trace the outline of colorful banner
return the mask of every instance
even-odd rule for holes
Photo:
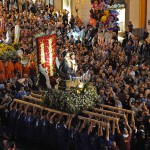
[[[56,62],[55,64],[56,58],[56,36],[54,33],[53,35],[43,36],[36,39],[37,45],[37,57],[38,65],[40,65],[41,64],[44,69],[46,69],[50,77],[55,75],[54,74],[56,69]]]

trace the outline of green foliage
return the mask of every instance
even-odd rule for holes
[[[45,100],[44,103],[45,106],[51,108],[63,111],[64,112],[70,113],[73,114],[77,114],[84,110],[87,110],[93,107],[95,107],[98,101],[98,96],[96,92],[93,87],[92,87],[85,85],[88,87],[84,88],[84,91],[75,90],[65,91],[52,89],[47,91],[44,91],[43,94]]]

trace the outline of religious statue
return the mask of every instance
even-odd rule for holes
[[[59,67],[58,72],[60,79],[59,85],[60,89],[65,90],[66,88],[66,81],[69,80],[70,80],[70,76],[75,76],[77,69],[77,65],[75,59],[75,54],[73,53],[69,54],[71,53],[64,51],[63,54],[63,58],[62,62],[61,62]]]
[[[21,29],[19,25],[19,22],[17,22],[15,26],[15,31],[14,32],[15,36],[14,41],[15,44],[18,44],[19,40],[20,34]]]
[[[65,80],[69,79],[69,75],[71,74],[71,67],[70,58],[70,54],[67,52],[63,52],[62,56],[63,54],[63,59],[61,63],[60,62],[59,70],[59,74],[62,79],[67,79]]]
[[[70,60],[72,73],[73,77],[75,75],[78,67],[75,59],[75,55],[76,54],[72,53],[70,55]]]

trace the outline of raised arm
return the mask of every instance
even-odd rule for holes
[[[145,102],[143,102],[143,108],[144,110],[149,112],[149,110],[145,104]]]
[[[10,110],[14,109],[13,108],[14,102],[13,100],[12,103],[10,105]]]
[[[132,130],[128,123],[128,121],[126,115],[124,116],[125,122],[125,124],[127,128],[129,131],[129,133],[132,133]],[[133,117],[132,119],[134,119]],[[132,116],[133,116],[133,115],[132,114]]]
[[[78,124],[76,126],[75,131],[79,131],[80,126],[81,124],[81,120],[78,120]]]
[[[103,136],[103,132],[102,127],[99,123],[98,132],[98,136]]]
[[[71,116],[69,116],[71,115],[67,116],[67,120],[65,124],[66,127],[68,127]]]
[[[51,123],[55,122],[53,120],[56,115],[56,113],[54,113],[50,118],[50,123]]]
[[[134,107],[134,104],[133,106],[130,99],[129,101],[129,106],[131,107],[131,111]]]
[[[126,126],[129,131],[129,133],[132,133],[132,130],[128,123],[129,122],[125,122],[125,124]]]
[[[109,141],[109,131],[110,125],[108,124],[106,128],[106,140]]]
[[[27,105],[24,111],[25,115],[27,115],[27,110],[29,106],[30,105]]]
[[[115,120],[113,120],[112,129],[112,134],[115,135]]]
[[[132,123],[134,131],[135,129],[136,131],[137,127],[135,125],[134,113],[136,112],[133,112],[131,118]]]
[[[92,130],[93,126],[93,123],[91,122],[89,127],[88,130],[88,136]]]
[[[73,117],[74,116],[71,116],[69,121],[68,128],[70,131],[71,124]]]
[[[79,130],[80,133],[85,126],[86,121],[84,120]]]
[[[33,106],[33,115],[35,115],[37,110],[37,108]]]
[[[119,121],[119,119],[116,120],[116,125],[118,134],[120,134]]]

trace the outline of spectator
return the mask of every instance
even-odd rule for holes
[[[132,130],[129,125],[128,122],[125,122],[126,128],[125,127],[122,134],[120,131],[119,124],[117,121],[117,129],[119,136],[120,140],[119,138],[119,148],[122,150],[130,150],[130,143],[132,135]]]
[[[19,89],[21,90],[17,93],[16,98],[21,99],[23,99],[25,94],[26,95],[27,95],[26,91],[25,91],[23,86]]]
[[[9,146],[8,150],[16,150],[15,142],[10,142],[10,146]]]
[[[129,21],[128,26],[130,32],[132,33],[133,31],[133,25],[131,21]]]
[[[146,40],[148,38],[149,34],[148,29],[145,29],[143,37],[143,40]]]

